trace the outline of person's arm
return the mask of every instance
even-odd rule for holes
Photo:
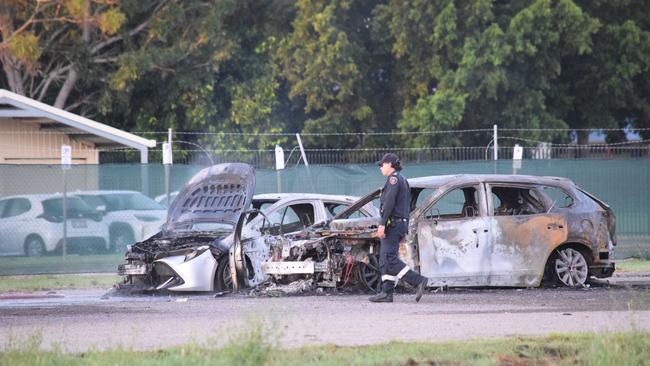
[[[399,184],[397,177],[391,176],[386,187],[382,193],[384,197],[383,210],[381,213],[381,218],[380,225],[385,226],[387,223],[389,218],[392,213],[395,206],[398,195],[399,188]]]

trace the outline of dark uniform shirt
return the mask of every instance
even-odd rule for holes
[[[410,193],[410,188],[406,179],[397,170],[389,176],[381,193],[380,202],[381,224],[386,225],[390,222],[388,220],[409,219]]]

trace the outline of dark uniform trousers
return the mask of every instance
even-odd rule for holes
[[[402,238],[404,238],[408,230],[407,223],[404,219],[400,219],[393,222],[385,227],[385,238],[381,239],[381,243],[379,257],[379,265],[382,278],[382,292],[387,293],[392,293],[397,282],[401,279],[415,287],[427,279],[413,271],[404,263],[399,259],[399,244]]]

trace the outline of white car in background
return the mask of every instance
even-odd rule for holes
[[[41,256],[49,252],[59,252],[63,249],[64,236],[63,215],[64,197],[60,194],[36,194],[32,195],[9,196],[0,198],[0,255],[11,255]],[[94,210],[77,197],[67,196],[67,204],[66,252],[87,254],[107,251],[108,247],[107,239],[108,231],[105,225],[101,222],[102,214]]]
[[[178,191],[174,191],[169,193],[169,198],[166,193],[164,193],[155,197],[154,200],[159,203],[165,207],[169,207],[174,200],[176,196],[177,196],[179,192]]]
[[[97,191],[77,191],[71,194],[80,198],[96,210],[103,212],[103,222],[108,227],[110,248],[116,252],[123,252],[128,244],[144,240],[159,232],[166,219],[167,212],[166,208],[141,192],[122,190],[99,190]]]

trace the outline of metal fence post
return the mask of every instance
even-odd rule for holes
[[[171,204],[170,199],[170,167],[173,163],[172,135],[172,130],[170,127],[168,130],[168,142],[165,144],[163,144],[163,160],[165,179],[165,190],[167,206],[169,208]]]
[[[494,124],[493,127],[493,160],[498,160],[498,143],[497,136],[498,138],[497,124]]]
[[[302,157],[305,165],[308,166],[309,166],[309,162],[308,164],[306,153],[303,146],[300,135],[299,133],[296,133],[296,137],[298,142]]]
[[[67,229],[68,225],[67,198],[67,175],[66,171],[71,168],[72,158],[72,149],[70,145],[65,145],[65,144],[61,146],[61,166],[63,174],[63,203],[62,201],[63,227],[62,254],[64,258],[67,254]]]

